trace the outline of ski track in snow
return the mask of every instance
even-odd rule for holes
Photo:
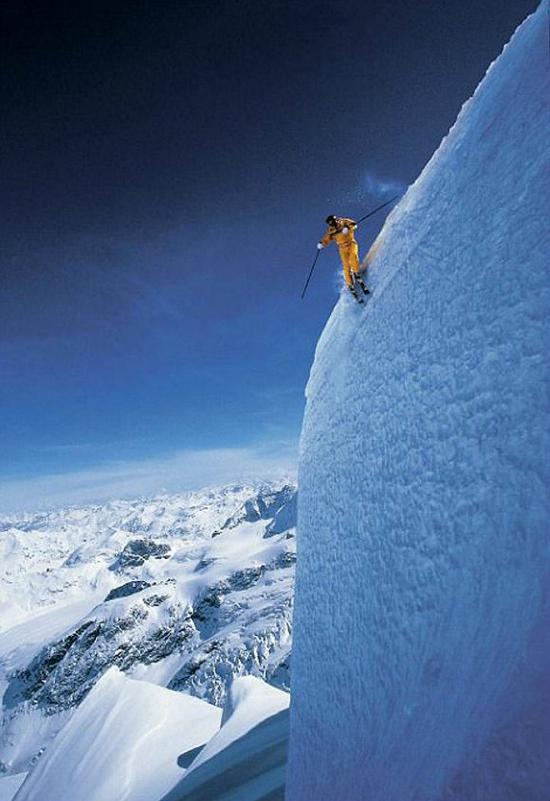
[[[549,708],[548,528],[550,464],[548,347],[550,343],[549,222],[550,72],[548,58],[548,8],[545,2],[517,31],[461,113],[423,173],[386,220],[368,278],[373,294],[363,308],[345,294],[336,306],[319,341],[307,390],[307,404],[300,450],[299,530],[287,801],[548,801],[550,734],[543,710]]]

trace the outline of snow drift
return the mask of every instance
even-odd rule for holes
[[[59,801],[70,797],[71,801],[105,801],[112,798],[121,801],[158,801],[186,772],[178,763],[178,758],[184,753],[203,745],[218,731],[221,717],[220,709],[201,700],[144,682],[129,679],[113,667],[100,680],[55,739],[15,796],[18,801]]]
[[[225,704],[220,731],[207,743],[190,765],[185,775],[163,801],[250,801],[283,801],[288,739],[288,708],[290,696],[253,676],[244,676],[234,680]]]
[[[307,406],[301,442],[298,563],[287,801],[510,801],[547,799],[550,745],[547,720],[550,666],[548,572],[550,454],[548,348],[550,344],[549,204],[550,76],[548,57],[548,10],[546,2],[524,22],[463,109],[452,131],[384,226],[370,276],[373,293],[364,310],[344,296],[337,305],[320,340],[307,391]]]

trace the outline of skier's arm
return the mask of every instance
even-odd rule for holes
[[[346,218],[342,219],[343,228],[347,228],[352,231],[354,231],[357,227],[357,223],[353,220],[349,218]]]
[[[332,239],[332,234],[333,232],[331,228],[329,228],[321,239],[319,244],[320,244],[324,247],[325,247],[331,243]]]

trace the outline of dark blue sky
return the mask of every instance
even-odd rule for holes
[[[337,250],[324,252],[307,299],[300,303],[300,294],[327,212],[360,215],[387,196],[381,181],[405,186],[415,179],[515,27],[537,6],[532,0],[381,2],[346,0],[338,3],[273,1],[165,2],[116,2],[87,5],[53,3],[47,13],[32,2],[5,3],[2,9],[2,174],[0,343],[3,507],[152,491],[220,479],[243,464],[268,471],[293,461],[303,407],[303,391],[318,336],[337,296]],[[375,234],[382,216],[359,232],[362,251]],[[202,469],[182,470],[186,452]]]

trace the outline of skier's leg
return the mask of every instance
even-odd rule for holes
[[[349,267],[351,270],[352,276],[352,280],[361,282],[360,266],[358,249],[358,245],[354,242],[348,249]]]
[[[347,287],[357,301],[359,303],[363,303],[363,299],[358,296],[354,285],[353,276],[350,264],[349,252],[349,248],[341,248],[340,253],[343,267],[344,275]]]
[[[349,252],[349,248],[340,248],[340,255],[343,267],[343,271],[346,284],[349,290],[353,290],[353,282],[352,273],[350,265]]]
[[[354,275],[358,275],[360,272],[360,267],[358,245],[355,241],[348,248],[348,252],[349,266],[351,270]]]
[[[366,286],[361,270],[358,247],[357,243],[354,243],[349,249],[349,261],[352,274],[352,278],[353,282],[359,284],[362,290],[365,294],[369,294],[369,290]]]

